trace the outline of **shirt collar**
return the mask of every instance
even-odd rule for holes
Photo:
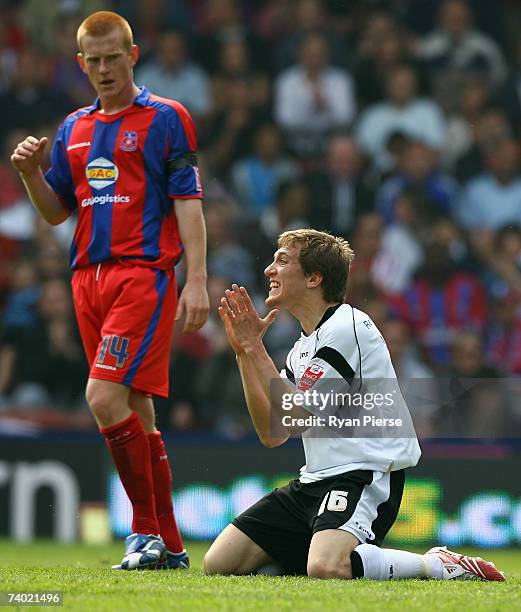
[[[139,93],[134,100],[134,104],[141,106],[146,106],[148,101],[150,97],[150,91],[145,87],[141,85]],[[93,112],[98,111],[101,107],[100,99],[101,98],[97,97],[94,103],[90,107],[86,107],[89,114]]]
[[[340,303],[333,306],[327,308],[318,324],[317,325],[315,329],[312,333],[313,333],[319,329],[328,319],[332,317],[337,310],[342,304]],[[301,332],[305,337],[309,337],[307,335],[301,327]]]

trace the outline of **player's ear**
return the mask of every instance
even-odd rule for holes
[[[76,59],[78,64],[83,72],[86,73],[86,70],[84,58],[81,52],[78,52],[76,56]]]
[[[138,60],[139,56],[139,50],[138,46],[134,44],[131,49],[132,65],[133,68],[136,64]]]
[[[317,287],[321,284],[323,280],[323,276],[322,273],[318,272],[312,272],[307,278],[307,286],[311,288]]]

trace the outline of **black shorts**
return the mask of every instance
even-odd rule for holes
[[[363,543],[370,543],[380,546],[397,517],[402,497],[405,477],[403,469],[389,473],[359,470],[338,475],[316,482],[303,484],[296,479],[268,494],[233,520],[233,524],[264,550],[270,557],[281,565],[287,574],[305,575],[309,548],[313,534],[326,529],[341,529],[353,534]]]

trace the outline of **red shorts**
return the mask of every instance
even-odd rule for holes
[[[168,397],[169,367],[174,321],[177,304],[177,289],[174,271],[163,271],[132,265],[126,266],[113,261],[78,269],[73,273],[72,286],[75,309],[80,332],[90,368],[90,377],[124,384],[139,392]]]

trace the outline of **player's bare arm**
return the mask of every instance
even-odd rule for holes
[[[185,315],[184,333],[194,332],[202,327],[208,318],[209,306],[209,300],[206,288],[207,273],[206,268],[206,231],[201,202],[199,199],[189,199],[185,200],[177,199],[175,203],[175,208],[181,239],[185,248],[185,253],[187,269],[187,278],[179,302],[176,320]]]
[[[37,212],[49,223],[53,225],[58,225],[67,219],[69,215],[59,201],[55,193],[45,179],[41,167],[41,163],[44,151],[49,139],[45,137],[38,139],[29,135],[24,141],[19,143],[11,156],[11,161],[21,177],[28,195]]]
[[[278,314],[278,309],[272,309],[265,318],[261,318],[257,312],[246,289],[234,284],[222,299],[219,313],[224,324],[230,343],[236,354],[249,412],[261,442],[268,447],[278,446],[284,443],[291,433],[301,433],[305,429],[279,425],[282,414],[282,395],[295,393],[295,387],[289,380],[281,378],[276,366],[267,352],[262,340],[265,333]],[[295,405],[289,410],[284,410],[285,415],[304,418],[310,415],[303,407]],[[275,422],[278,429],[284,429],[286,433],[282,436],[272,434]],[[270,409],[276,410],[276,420],[270,418]],[[280,384],[273,386],[273,380],[280,380]]]

